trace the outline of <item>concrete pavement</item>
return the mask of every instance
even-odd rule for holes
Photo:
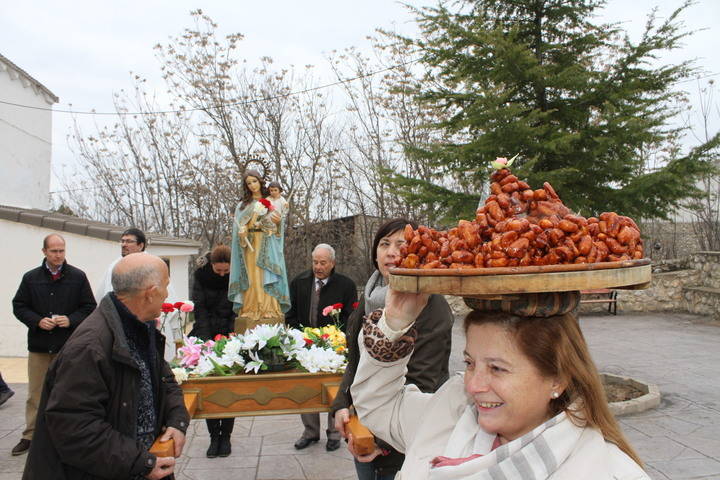
[[[581,324],[599,369],[606,372],[627,375],[659,385],[663,398],[661,406],[655,410],[620,418],[622,427],[646,464],[646,468],[654,480],[675,479],[720,479],[720,377],[716,371],[720,366],[720,325],[707,323],[706,318],[683,314],[630,315],[621,313],[616,317],[603,314],[583,316]],[[185,451],[178,464],[178,480],[224,478],[261,480],[282,479],[356,479],[352,459],[344,448],[331,453],[325,451],[324,440],[301,451],[294,450],[293,445],[303,429],[298,415],[275,416],[238,418],[232,438],[233,454],[226,458],[206,459],[205,453],[209,440],[204,422],[192,421]],[[0,480],[20,480],[26,456],[12,457],[9,450],[18,442],[23,428],[26,385],[14,383],[16,395],[0,408]],[[464,345],[461,321],[457,321],[454,330],[451,370],[459,370],[463,367],[460,353]],[[19,371],[6,373],[8,364],[0,360],[0,369],[4,376],[21,375]]]

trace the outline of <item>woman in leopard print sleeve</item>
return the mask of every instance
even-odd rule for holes
[[[385,302],[389,272],[399,258],[399,250],[404,241],[403,231],[407,223],[417,229],[417,224],[404,218],[395,218],[380,226],[374,238],[371,257],[376,269],[368,281],[358,307],[348,321],[347,333],[349,354],[348,363],[339,392],[332,406],[336,427],[346,438],[345,425],[349,419],[349,410],[352,400],[349,389],[352,384],[360,357],[358,339],[365,316],[377,321]],[[448,378],[448,362],[450,353],[453,318],[452,311],[442,295],[432,295],[418,318],[412,333],[407,336],[415,334],[417,338],[406,345],[406,354],[415,349],[408,365],[407,383],[417,385],[421,391],[430,393],[436,391]],[[376,437],[376,443],[379,447],[373,456],[356,457],[355,465],[359,480],[379,480],[392,479],[404,462],[404,455]]]

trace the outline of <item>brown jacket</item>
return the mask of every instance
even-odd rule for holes
[[[413,352],[409,362],[406,383],[416,385],[422,392],[433,393],[448,379],[448,365],[451,348],[453,317],[452,311],[443,296],[434,294],[430,296],[427,305],[420,314],[415,324],[418,333]],[[348,362],[339,391],[331,407],[332,414],[343,408],[347,408],[353,403],[350,392],[360,358],[358,339],[364,318],[365,300],[364,295],[359,305],[349,319],[347,332],[348,354]],[[389,456],[379,457],[372,463],[379,469],[386,468],[390,471],[400,470],[404,457],[393,450]],[[390,450],[390,446],[381,441],[379,445]]]
[[[78,328],[52,363],[47,373],[38,413],[37,424],[22,480],[77,479],[127,479],[146,474],[155,461],[154,455],[140,449],[135,442],[137,404],[140,388],[140,371],[130,355],[118,312],[108,293],[102,300],[99,306]],[[155,337],[157,350],[155,371],[160,373],[153,383],[159,408],[157,437],[160,427],[174,427],[185,433],[189,423],[189,417],[184,405],[182,392],[163,357],[165,340],[159,332]]]

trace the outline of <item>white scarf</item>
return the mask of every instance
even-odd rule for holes
[[[477,420],[477,411],[475,405],[468,405],[451,434],[443,455],[452,458],[465,458],[477,453],[489,452],[482,456],[455,466],[443,466],[430,469],[429,480],[455,480],[459,479],[478,480],[540,480],[548,478],[569,456],[579,439],[583,429],[574,425],[564,412],[554,417],[523,436],[497,448],[489,453],[495,436],[480,429]]]

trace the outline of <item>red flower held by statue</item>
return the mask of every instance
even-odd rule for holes
[[[359,305],[359,301],[358,303],[357,301],[353,303],[352,306],[353,309],[357,309]]]
[[[274,207],[272,203],[268,200],[264,198],[257,199],[262,205],[268,209],[268,211],[273,211],[274,209]]]

